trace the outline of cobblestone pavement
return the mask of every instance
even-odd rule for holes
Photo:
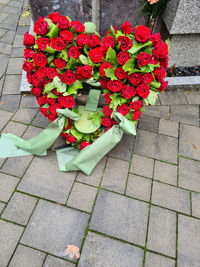
[[[124,135],[122,142],[118,145],[99,163],[90,176],[86,176],[79,172],[64,173],[59,172],[54,148],[64,141],[60,138],[49,152],[47,157],[35,157],[31,156],[5,159],[0,159],[0,267],[10,266],[14,267],[38,267],[45,266],[74,267],[170,267],[174,266],[185,267],[200,267],[200,252],[200,139],[199,116],[200,93],[196,91],[179,91],[164,93],[155,107],[149,107],[139,122],[136,138]],[[23,1],[0,0],[0,88],[2,92],[2,97],[0,101],[0,132],[5,133],[13,133],[26,139],[33,137],[48,125],[48,121],[39,113],[33,96],[26,95],[20,96],[19,89],[23,51],[22,44],[23,34],[27,29],[31,18],[19,18],[23,5]],[[75,243],[81,248],[81,256],[79,261],[71,261],[66,257],[62,256],[67,245]]]

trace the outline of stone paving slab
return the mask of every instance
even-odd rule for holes
[[[0,132],[2,130],[6,123],[10,120],[13,115],[13,113],[1,110],[0,111],[0,118],[1,116],[0,125]]]
[[[19,95],[2,95],[0,105],[0,110],[5,110],[11,112],[16,112],[18,110],[21,98],[21,96]]]
[[[175,122],[168,120],[160,119],[159,126],[159,131],[157,131],[161,134],[168,135],[174,137],[178,137],[178,130],[179,126],[177,122]]]
[[[4,174],[0,172],[0,200],[6,202],[8,201],[13,192],[19,181],[19,179],[15,177],[8,175]]]
[[[79,239],[83,237],[88,223],[89,215],[72,209],[51,203],[46,201],[40,200],[32,216],[24,233],[20,242],[27,245],[32,247],[43,251],[48,252],[56,256],[62,257],[63,253],[65,249],[68,244],[73,244],[77,241],[77,246],[81,246],[82,240]]]
[[[103,236],[90,232],[89,232],[86,239],[81,256],[78,267],[107,267],[107,266],[112,267],[120,266],[127,267],[133,266],[132,264],[134,263],[134,267],[141,267],[143,262],[143,254],[144,254],[143,250],[137,247],[132,246],[128,244]]]
[[[1,42],[8,44],[12,44],[15,36],[15,31],[10,30],[8,31],[7,31],[5,35],[1,38]],[[1,24],[0,26],[1,28]]]
[[[4,83],[3,94],[18,94],[19,92],[19,88],[21,80],[21,75],[6,75],[5,81]]]
[[[109,235],[119,238],[123,240],[143,246],[145,245],[145,238],[147,226],[148,208],[148,204],[123,196],[109,192],[104,191],[100,191],[98,196],[92,217],[90,225],[90,229]]]
[[[2,133],[11,133],[16,135],[20,137],[21,137],[26,130],[28,126],[20,123],[12,122],[14,121],[9,121],[5,128],[3,129]]]
[[[1,214],[5,206],[5,204],[1,202],[0,203],[0,214]]]
[[[192,215],[200,218],[200,194],[194,193],[192,193]]]
[[[149,116],[160,118],[168,118],[169,116],[169,106],[147,106],[146,108],[145,106],[146,112],[140,117],[148,115]]]
[[[175,265],[175,261],[172,259],[164,257],[160,255],[151,253],[152,252],[147,252],[146,256],[145,267],[174,267]]]
[[[0,53],[6,55],[10,55],[11,53],[12,46],[8,44],[2,43],[0,43]]]
[[[142,116],[139,121],[138,126],[139,129],[155,132],[157,133],[158,131],[159,119],[157,118],[152,117],[145,115],[146,116]]]
[[[33,109],[18,109],[18,110],[13,117],[12,120],[20,122],[29,124],[33,119],[37,112],[37,110]]]
[[[24,62],[24,58],[10,58],[8,65],[7,72],[5,73],[10,74],[22,74],[22,66]]]
[[[152,178],[153,173],[153,169],[154,161],[153,159],[134,154],[131,163],[130,172],[143,176],[150,178]]]
[[[8,61],[9,60],[9,56],[7,55],[0,54],[0,63],[1,61],[0,68],[0,77],[2,77],[6,70]]]
[[[50,255],[48,255],[43,266],[46,267],[75,267],[75,264],[68,262],[52,256]]]
[[[189,104],[198,104],[199,106],[200,100],[200,92],[196,90],[197,91],[189,91],[186,93],[185,91],[185,96]]]
[[[199,126],[199,107],[196,105],[180,105],[178,106],[172,106],[171,109],[171,113],[170,120],[179,122],[188,124],[190,125]]]
[[[177,183],[177,166],[175,165],[170,164],[163,162],[157,161],[156,159],[155,163],[154,178],[154,179],[160,181],[170,184],[175,185],[176,187]]]
[[[162,105],[174,105],[187,104],[187,100],[186,99],[183,91],[182,90],[178,91],[176,90],[172,90],[174,91],[167,91],[162,94],[159,95],[159,98]]]

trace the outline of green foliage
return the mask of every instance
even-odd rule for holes
[[[47,103],[43,105],[42,108],[49,108],[49,103],[48,105]]]
[[[93,122],[95,126],[99,126],[101,123],[101,118],[105,115],[101,112],[97,113],[94,113],[88,117],[89,121],[91,119]]]
[[[106,61],[110,62],[114,67],[118,65],[118,62],[115,50],[111,47],[110,46],[106,54]]]
[[[55,88],[58,90],[56,91],[62,93],[66,91],[66,83],[62,83],[59,77],[57,75],[53,80],[53,82],[49,83],[48,82],[45,86],[44,94],[49,92]]]
[[[55,53],[56,49],[55,51],[52,47],[48,46],[47,46],[45,50],[46,52],[51,54]]]
[[[89,63],[88,62],[88,58],[86,56],[82,55],[80,55],[79,58],[82,64],[84,65],[88,65]]]
[[[75,58],[71,57],[67,64],[66,68],[68,69],[72,69],[74,65],[75,67],[77,60]]]
[[[107,77],[111,78],[112,82],[114,80],[118,80],[118,79],[115,75],[115,73],[114,75],[115,70],[110,68],[106,68],[108,69],[105,69],[105,73],[106,77]]]
[[[84,23],[85,29],[85,33],[94,33],[96,30],[96,25],[94,23],[90,22],[86,22]]]
[[[122,97],[120,97],[118,93],[115,93],[109,97],[112,99],[110,104],[109,107],[113,109],[115,112],[117,108],[119,105],[123,105],[121,104],[127,103],[127,99],[126,99]]]
[[[79,131],[74,128],[71,129],[71,133],[77,140],[81,140],[83,136],[83,134],[79,132]]]
[[[130,110],[125,117],[129,120],[132,120],[133,116],[133,114]]]
[[[123,66],[124,67],[122,67],[125,72],[129,72],[129,75],[131,71],[133,71],[135,60],[135,58],[132,58],[126,62]],[[137,72],[137,71],[138,70],[134,71]]]
[[[58,35],[59,31],[59,30],[58,26],[53,23],[51,23],[49,27],[49,32],[45,35],[51,39],[53,37]]]
[[[63,49],[57,56],[59,58],[61,58],[67,62],[68,62],[69,58],[68,59],[67,49]]]
[[[77,90],[80,89],[84,88],[83,87],[82,83],[78,80],[76,80],[73,84],[69,86],[67,91],[68,93],[68,95],[75,94],[77,94]]]
[[[159,92],[158,92],[151,90],[150,89],[150,93],[148,97],[146,98],[144,98],[144,103],[147,105],[155,105],[156,101],[158,97]]]
[[[160,0],[155,4],[150,5],[147,1],[148,0],[142,0],[143,4],[144,3],[139,13],[140,14],[142,12],[147,15],[150,16],[150,19],[155,18],[164,12],[165,9],[167,4],[168,0]]]
[[[50,92],[47,96],[47,98],[52,98],[55,99],[60,97]]]
[[[149,47],[152,47],[152,43],[153,42],[149,41],[146,43],[138,43],[137,41],[133,41],[133,45],[128,51],[129,53],[134,54],[135,54],[141,50],[141,49]]]

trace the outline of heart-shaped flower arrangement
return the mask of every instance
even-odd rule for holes
[[[111,128],[116,122],[113,117],[114,112],[120,113],[134,124],[145,110],[144,105],[154,105],[159,93],[165,90],[168,84],[164,80],[168,63],[168,48],[167,44],[162,42],[159,33],[151,35],[151,30],[142,25],[133,29],[130,23],[126,22],[121,26],[119,30],[112,26],[103,38],[96,32],[96,28],[94,24],[90,22],[83,24],[78,21],[72,21],[67,17],[61,16],[56,11],[45,18],[40,17],[34,24],[34,34],[25,33],[24,38],[24,45],[26,48],[24,51],[25,62],[23,68],[27,73],[27,79],[31,86],[31,91],[36,97],[42,114],[47,117],[52,121],[57,118],[57,109],[70,109],[81,116],[80,122],[76,122],[68,118],[65,121],[65,125],[61,134],[66,138],[66,142],[71,144],[77,148],[82,149],[89,145],[105,132]],[[86,112],[83,106],[77,105],[76,99],[83,89],[89,92],[89,88],[95,88],[101,91],[105,99],[105,104],[103,109],[99,108],[94,112]]]

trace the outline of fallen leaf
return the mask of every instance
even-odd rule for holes
[[[29,12],[31,11],[26,10],[22,15],[23,18],[29,17],[31,13]]]
[[[28,105],[24,104],[21,106],[25,107]]]
[[[190,93],[189,90],[185,90],[185,93],[188,94]]]
[[[3,105],[7,104],[5,103],[7,102],[1,102],[0,104]]]
[[[29,95],[27,94],[23,94],[24,97],[25,95],[25,97]]]
[[[63,255],[63,256],[67,256],[68,254],[69,258],[70,259],[72,260],[74,257],[78,259],[80,258],[80,251],[78,247],[72,244],[71,245],[67,245],[67,247],[64,252]]]
[[[196,150],[197,148],[197,147],[194,143],[190,142],[188,143],[190,144],[194,147],[192,148]]]
[[[55,204],[60,205],[62,204],[58,202]]]
[[[169,117],[173,114],[170,113],[168,113],[168,117]]]

